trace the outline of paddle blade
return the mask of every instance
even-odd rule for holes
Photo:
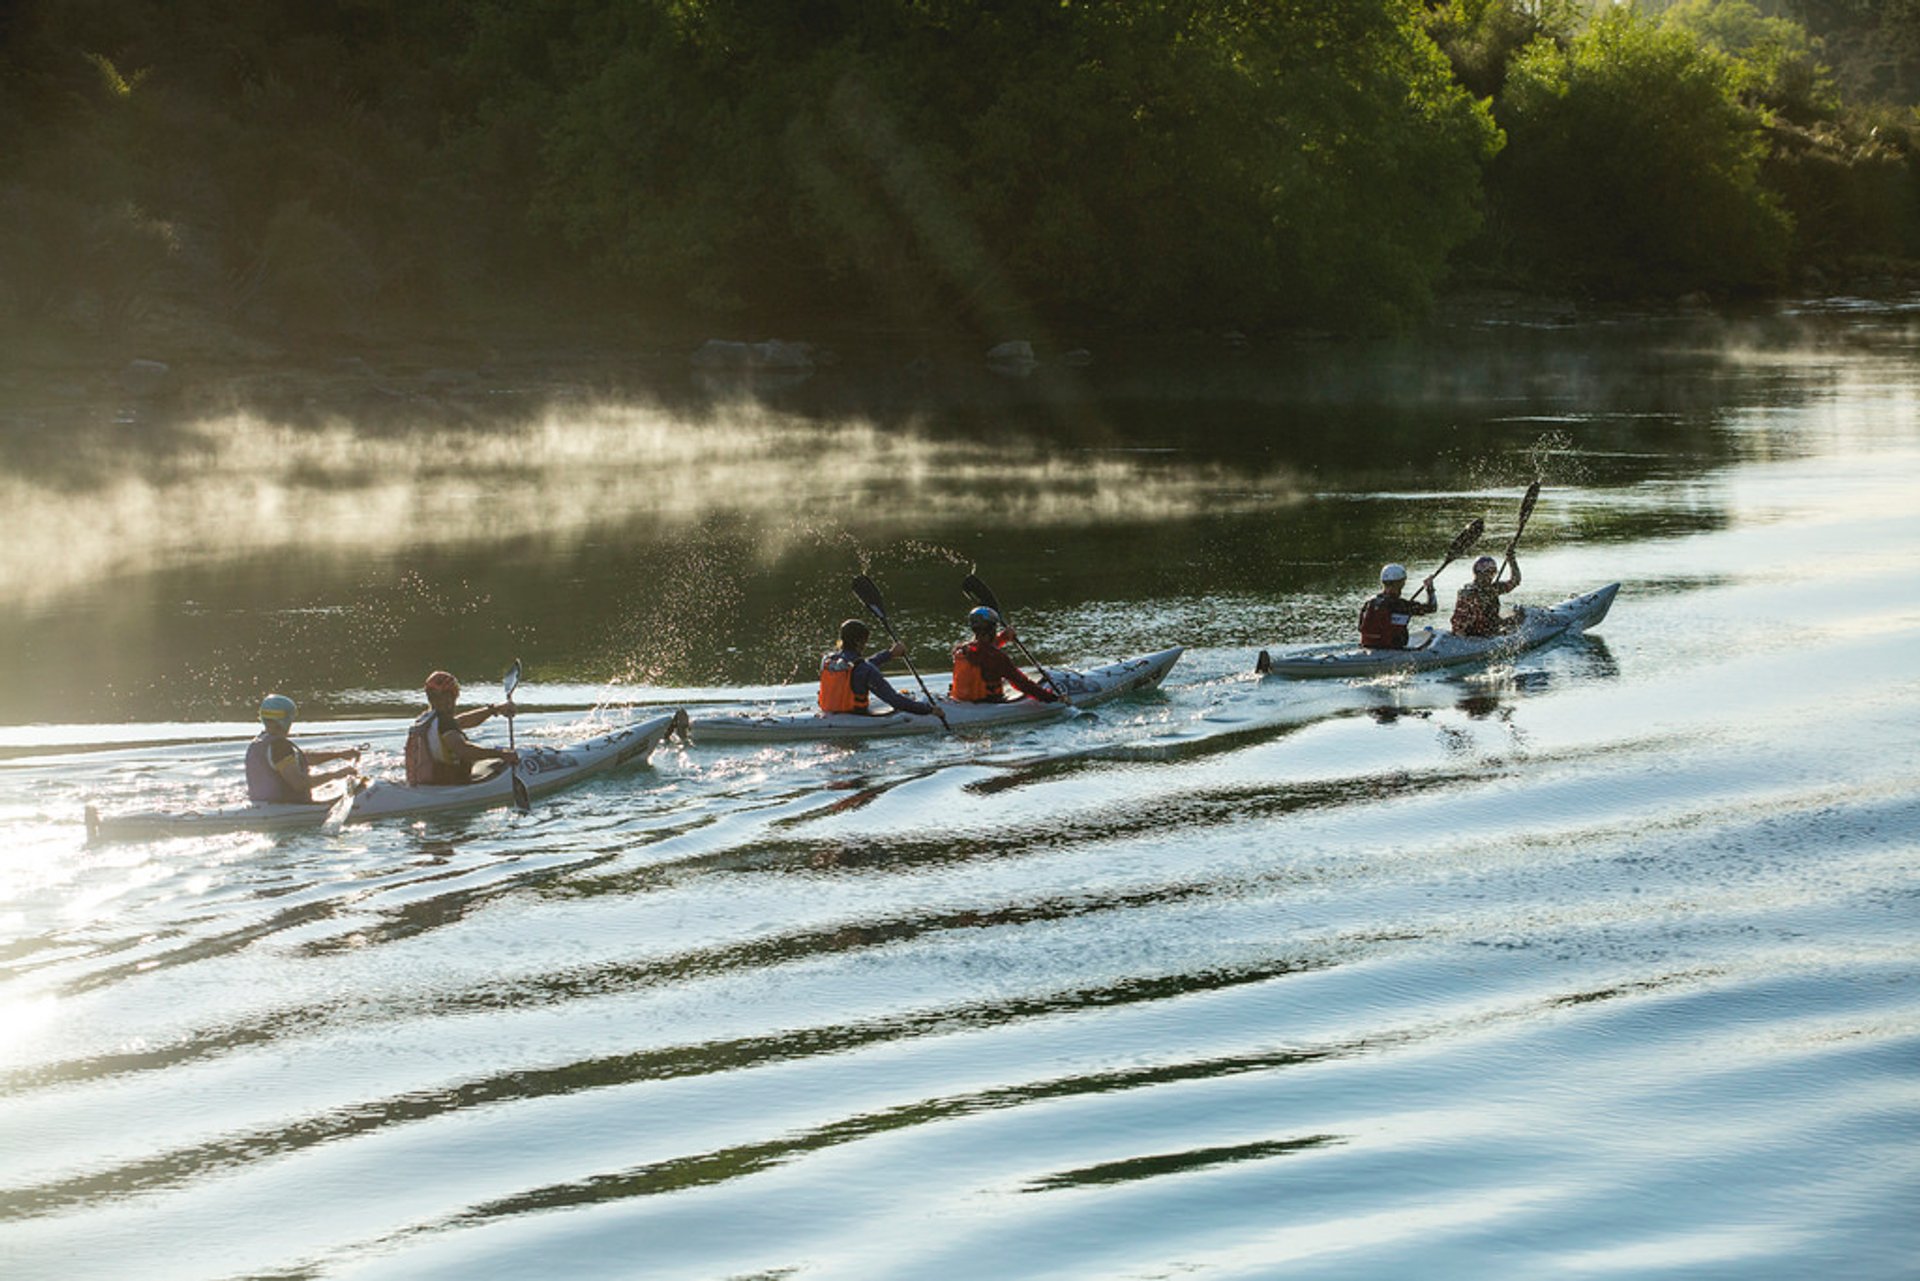
[[[1459,533],[1449,547],[1446,559],[1450,560],[1457,559],[1476,544],[1484,533],[1485,523],[1483,518],[1477,517]]]
[[[976,575],[970,574],[963,579],[962,588],[976,603],[992,610],[1004,620],[1005,616],[992,590]]]
[[[858,574],[852,581],[852,588],[855,594],[872,613],[884,622],[886,618],[884,602],[879,590],[870,577]]]
[[[1520,528],[1524,527],[1534,508],[1540,495],[1541,485],[1540,481],[1535,480],[1528,488],[1522,502],[1516,528],[1516,539]]]
[[[519,775],[516,765],[511,777],[512,790],[516,809],[522,814],[530,813],[530,797],[526,784]]]

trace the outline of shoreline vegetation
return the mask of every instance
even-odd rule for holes
[[[481,3],[451,0],[25,0],[0,15],[0,394],[31,385],[150,398],[267,387],[280,396],[454,392],[492,366],[707,368],[772,374],[841,352],[902,365],[1028,341],[1048,362],[1124,339],[1215,345],[1403,332],[1423,325],[1748,305],[1799,295],[1907,296],[1920,279],[1920,16],[1845,0],[1689,0],[1621,6],[1563,0],[1309,0],[1303,4],[1195,3],[967,5],[886,0]]]

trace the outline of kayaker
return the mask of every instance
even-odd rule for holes
[[[1408,625],[1411,617],[1432,614],[1438,609],[1432,578],[1424,581],[1425,602],[1420,601],[1418,592],[1410,598],[1402,595],[1408,574],[1400,563],[1389,563],[1380,570],[1381,591],[1364,603],[1359,612],[1360,645],[1372,649],[1405,649],[1408,643]]]
[[[356,771],[352,766],[320,774],[312,773],[309,766],[337,760],[358,760],[359,749],[351,748],[307,752],[290,739],[290,729],[298,710],[294,701],[286,696],[272,693],[263,699],[258,710],[263,729],[247,748],[244,765],[250,800],[257,804],[314,803],[313,789],[333,781],[352,778]]]
[[[1506,564],[1511,571],[1511,578],[1495,580],[1501,564],[1489,555],[1482,555],[1473,563],[1473,579],[1459,591],[1451,620],[1452,631],[1457,635],[1477,637],[1493,636],[1513,630],[1521,622],[1522,612],[1518,608],[1511,617],[1502,618],[1500,596],[1512,591],[1521,584],[1521,572],[1515,559],[1509,554]]]
[[[489,749],[470,743],[464,734],[498,713],[512,718],[517,710],[512,702],[475,708],[463,713],[455,712],[460,690],[458,680],[446,671],[434,671],[424,685],[430,708],[411,725],[405,747],[406,778],[408,786],[464,784],[483,780],[519,763],[519,755],[511,749]],[[476,773],[475,766],[488,762],[502,762]]]
[[[973,634],[973,640],[954,647],[951,698],[965,702],[992,702],[1005,700],[1005,684],[1010,682],[1023,694],[1042,702],[1056,702],[1059,697],[1055,692],[1031,680],[1002,650],[1015,636],[1010,629],[1002,630],[1000,617],[993,609],[979,605],[968,614],[968,624]]]
[[[897,692],[879,669],[880,665],[906,654],[905,642],[896,640],[890,649],[880,651],[870,658],[863,657],[863,650],[871,635],[871,628],[859,619],[849,618],[839,628],[839,648],[822,656],[818,700],[821,711],[829,713],[869,713],[870,696],[877,697],[894,710],[924,716],[937,715],[935,707]]]

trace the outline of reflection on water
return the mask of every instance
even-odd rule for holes
[[[6,475],[57,524],[101,498],[136,546],[82,552],[43,586],[9,562],[0,722],[50,715],[0,743],[0,1207],[9,1276],[967,1276],[1687,1276],[1905,1278],[1920,1248],[1914,832],[1920,831],[1920,688],[1910,674],[1920,583],[1920,392],[1905,319],[1841,310],[1792,352],[1765,330],[1655,325],[1384,349],[1350,364],[1336,348],[1280,369],[1237,358],[1178,377],[1148,363],[1033,375],[973,400],[929,378],[839,393],[828,369],[760,411],[637,397],[427,430],[313,414],[172,423],[94,476],[43,451]],[[1050,662],[1190,646],[1164,688],[1056,722],[961,739],[735,748],[691,744],[513,812],[322,831],[83,846],[78,811],[233,796],[249,707],[267,681],[301,697],[312,742],[368,741],[375,769],[394,770],[410,692],[428,665],[460,669],[478,699],[515,652],[528,663],[519,740],[573,738],[647,699],[758,703],[797,694],[866,565],[929,666],[954,637],[975,562]],[[1622,580],[1605,626],[1489,668],[1346,683],[1256,680],[1256,648],[1346,636],[1381,559],[1432,560],[1473,514],[1498,542],[1529,469],[1550,482],[1522,547],[1529,602]],[[303,543],[247,505],[263,494],[342,524]],[[422,443],[469,448],[458,466],[413,453]]]
[[[1551,486],[1528,548],[1685,538],[1725,524],[1720,469],[1732,459],[1802,451],[1782,417],[1751,410],[1755,395],[1785,410],[1875,369],[1837,330],[1687,324],[1586,331],[1467,331],[1421,342],[1283,347],[1231,354],[1163,348],[1010,384],[982,373],[905,380],[871,369],[826,374],[768,402],[699,399],[671,381],[607,400],[566,385],[466,403],[329,411],[324,400],[209,415],[149,410],[131,423],[86,414],[0,416],[0,501],[14,518],[0,573],[0,640],[16,676],[0,694],[0,720],[241,719],[263,691],[279,688],[323,716],[335,690],[415,687],[426,671],[445,666],[474,683],[518,653],[535,679],[659,685],[804,680],[850,600],[849,575],[875,572],[908,633],[940,655],[955,633],[958,574],[978,565],[1032,627],[1089,598],[1150,610],[1241,592],[1280,608],[1279,634],[1310,640],[1341,626],[1346,594],[1386,558],[1419,563],[1476,514],[1498,530],[1507,493],[1537,475]],[[1752,357],[1805,347],[1829,357],[1815,364]],[[1067,619],[1091,645],[1110,624]]]

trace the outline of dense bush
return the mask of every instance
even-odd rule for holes
[[[938,0],[18,0],[0,8],[0,323],[114,335],[161,315],[214,329],[314,336],[546,307],[589,318],[734,319],[748,330],[889,317],[1004,333],[1032,322],[1131,327],[1386,324],[1421,311],[1469,243],[1476,271],[1573,280],[1615,294],[1766,287],[1791,265],[1916,252],[1911,104],[1844,101],[1845,86],[1908,84],[1898,41],[1873,65],[1861,33],[1895,32],[1893,9],[1835,0],[1793,6],[1828,23],[1829,42],[1750,0],[1682,0],[1662,14],[1607,5],[1589,25],[1583,0],[1129,0],[1023,0],[990,6]]]
[[[1786,267],[1791,225],[1776,196],[1759,182],[1765,144],[1758,116],[1736,99],[1733,63],[1671,24],[1654,23],[1623,7],[1601,15],[1565,49],[1544,39],[1527,47],[1513,63],[1498,111],[1511,143],[1492,171],[1497,197],[1512,219],[1522,254],[1601,292],[1621,294],[1694,288],[1751,288],[1778,283]]]

